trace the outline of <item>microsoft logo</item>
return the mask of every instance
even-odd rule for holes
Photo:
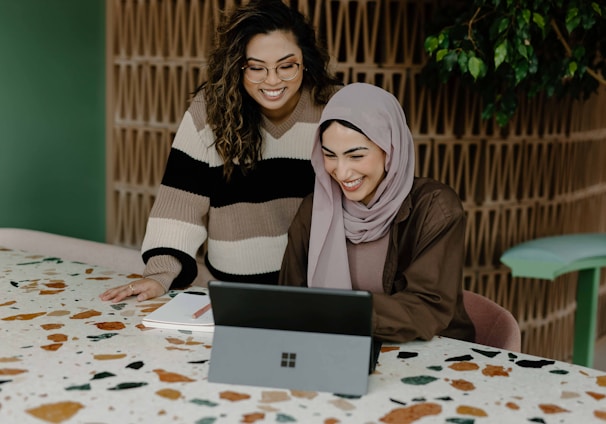
[[[292,368],[296,367],[295,366],[296,358],[296,353],[284,352],[281,355],[281,367]]]

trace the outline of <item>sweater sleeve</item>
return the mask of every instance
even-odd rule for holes
[[[147,265],[143,275],[160,281],[164,285],[170,283],[168,288],[185,288],[193,282],[197,274],[196,256],[198,251],[207,238],[207,217],[209,209],[209,196],[211,176],[208,147],[212,142],[212,131],[206,126],[204,105],[201,99],[194,100],[182,120],[175,136],[167,162],[161,185],[158,190],[147,224],[146,232],[142,246],[143,258]],[[157,256],[170,256],[178,262],[179,266],[173,261],[162,260],[149,263],[150,258]]]
[[[172,283],[179,274],[181,270],[181,264],[175,257],[168,255],[157,255],[159,256],[154,256],[149,259],[146,265],[144,276],[152,279],[160,283],[164,287],[165,291],[169,290]]]
[[[461,295],[464,254],[465,220],[464,211],[454,191],[448,188],[430,191],[416,200],[403,235],[396,224],[392,238],[398,246],[390,252],[398,258],[388,258],[387,262],[398,262],[398,269],[391,293],[373,295],[374,314],[373,318],[375,335],[383,340],[401,342],[417,339],[429,340],[435,335],[440,333],[450,325],[462,299]]]

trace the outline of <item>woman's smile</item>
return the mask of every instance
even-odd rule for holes
[[[286,88],[283,88],[279,89],[260,89],[260,90],[266,98],[270,99],[271,100],[275,100],[279,98],[286,90]]]
[[[361,185],[363,181],[364,177],[361,177],[351,181],[343,181],[342,184],[344,190],[350,191],[354,191],[358,189]]]

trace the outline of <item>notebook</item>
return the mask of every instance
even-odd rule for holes
[[[201,314],[198,318],[194,318],[193,314],[210,304],[210,297],[203,291],[187,291],[179,293],[166,303],[143,318],[142,323],[146,327],[170,329],[180,330],[201,331],[211,332],[214,331],[214,322],[212,309],[209,309]]]
[[[376,356],[372,354],[372,294],[365,291],[340,290],[212,281],[208,284],[215,323],[208,378],[210,382],[260,386],[309,391],[319,391],[350,395],[362,395],[367,392],[369,368],[373,368]]]

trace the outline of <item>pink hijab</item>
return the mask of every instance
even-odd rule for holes
[[[400,207],[411,189],[414,177],[415,157],[412,137],[401,105],[393,95],[374,85],[363,83],[353,83],[342,88],[330,99],[321,116],[320,124],[328,120],[337,119],[348,121],[363,131],[366,136],[386,153],[385,176],[368,205],[347,199],[339,186],[325,170],[320,140],[320,129],[316,132],[311,161],[316,174],[308,262],[308,286],[352,289],[346,245],[346,238],[354,244],[374,241],[386,235]]]

